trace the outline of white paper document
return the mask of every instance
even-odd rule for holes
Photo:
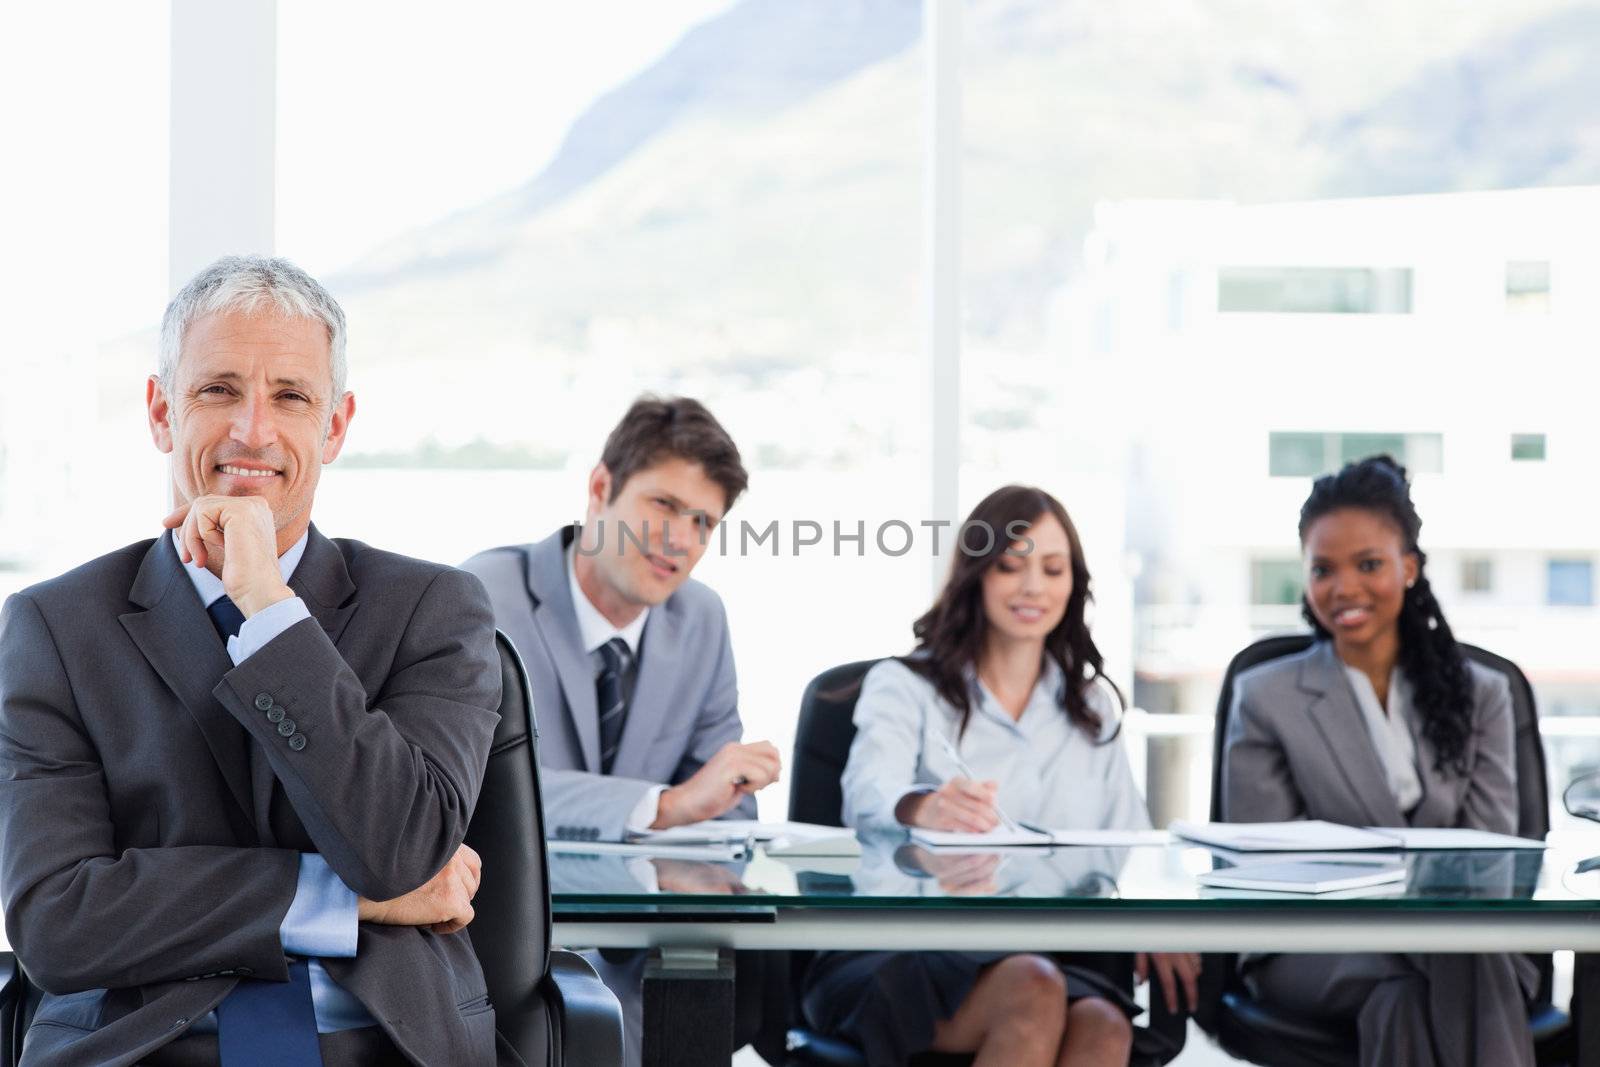
[[[1362,863],[1322,862],[1294,862],[1253,864],[1240,868],[1225,868],[1196,874],[1201,885],[1219,888],[1314,894],[1358,889],[1403,882],[1407,872],[1403,865],[1377,867]]]
[[[744,858],[743,843],[730,842],[714,843],[701,842],[681,843],[642,841],[612,841],[549,839],[546,843],[551,854],[600,855],[619,855],[719,862],[728,862]]]
[[[733,845],[763,843],[769,855],[820,856],[854,856],[860,854],[860,846],[853,832],[846,828],[796,822],[761,822],[753,820],[710,820],[631,836],[630,842],[639,846],[726,844]]]
[[[1547,847],[1544,841],[1463,828],[1438,828],[1404,827],[1400,828],[1385,828],[1380,832],[1399,838],[1403,849],[1411,850],[1542,850]]]
[[[1154,830],[1091,829],[1057,829],[1020,827],[1014,831],[999,827],[986,833],[942,831],[914,827],[909,835],[916,842],[930,848],[982,850],[1000,848],[1055,847],[1085,846],[1090,847],[1124,847],[1169,844],[1170,836],[1167,832]]]
[[[1399,840],[1387,832],[1352,827],[1316,820],[1303,820],[1273,823],[1193,823],[1183,820],[1174,820],[1169,827],[1172,833],[1187,840],[1241,852],[1308,851],[1324,852],[1375,849],[1396,849],[1401,847]]]
[[[1187,840],[1236,852],[1332,852],[1374,850],[1413,850],[1543,849],[1544,842],[1469,829],[1396,827],[1358,828],[1311,819],[1273,823],[1193,823],[1176,819],[1169,825],[1172,833]]]

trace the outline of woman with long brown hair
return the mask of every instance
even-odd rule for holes
[[[877,664],[865,675],[855,712],[856,735],[842,780],[845,822],[861,830],[914,827],[983,833],[999,825],[1002,810],[1014,819],[1055,828],[1146,828],[1150,823],[1116,731],[1121,695],[1103,673],[1103,659],[1086,626],[1091,580],[1078,534],[1061,503],[1040,489],[1008,485],[986,497],[962,526],[949,578],[934,606],[914,624],[915,651]],[[1029,953],[821,953],[808,975],[803,1006],[813,1026],[862,1046],[872,1067],[902,1064],[920,1051],[973,1052],[978,1067],[1084,1067],[1127,1063],[1135,1005],[1107,977],[1053,955]],[[1180,984],[1193,1006],[1198,957],[1163,954],[1152,957],[1169,1005],[1175,1009]]]

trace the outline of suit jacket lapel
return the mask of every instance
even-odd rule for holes
[[[159,537],[145,556],[128,598],[142,609],[120,616],[121,624],[165,684],[177,695],[201,732],[240,811],[229,814],[242,840],[250,840],[248,815],[251,811],[249,737],[245,730],[212,695],[213,688],[232,665],[210,619],[185,572],[169,536]]]
[[[647,772],[647,760],[670,713],[676,687],[674,683],[685,662],[681,653],[682,635],[679,616],[671,598],[652,608],[642,635],[640,661],[627,716],[612,773],[622,777],[649,779],[656,777]]]
[[[312,525],[309,529],[307,547],[289,582],[289,586],[305,603],[333,643],[337,644],[357,605],[354,600],[356,588],[349,574],[345,560],[338,548]]]
[[[1298,684],[1312,698],[1307,706],[1307,713],[1349,785],[1357,805],[1366,812],[1372,826],[1403,826],[1405,822],[1390,789],[1385,770],[1331,641],[1323,640],[1301,666]]]
[[[533,627],[555,667],[565,700],[565,709],[580,745],[587,770],[598,773],[600,769],[600,744],[595,678],[589,657],[583,648],[568,582],[565,553],[577,527],[567,527],[527,549],[526,579],[532,606]]]

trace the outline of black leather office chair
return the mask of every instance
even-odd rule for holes
[[[855,733],[853,714],[861,679],[878,660],[862,660],[831,668],[814,678],[803,692],[790,776],[789,820],[842,827],[842,776]],[[866,1061],[855,1047],[809,1030],[801,1013],[797,994],[812,953],[790,953],[789,986],[781,1003],[787,1003],[787,1066],[792,1067],[866,1067]],[[1152,1027],[1162,1035],[1155,1043],[1166,1047],[1161,1056],[1136,1057],[1134,1063],[1157,1065],[1173,1058],[1182,1050],[1187,1016],[1173,1016],[1153,1011]],[[971,1063],[972,1056],[928,1053],[914,1059],[915,1067],[952,1067]],[[1128,988],[1132,986],[1132,956],[1118,956],[1117,966],[1126,966]]]
[[[496,633],[504,686],[500,714],[477,807],[465,840],[482,856],[485,874],[474,902],[475,918],[468,930],[481,963],[500,1032],[530,1067],[620,1067],[624,1059],[620,1005],[587,962],[575,954],[550,948],[551,916],[542,807],[538,784],[537,741],[527,680],[520,658],[508,639]],[[0,1067],[13,1067],[20,1059],[22,1040],[38,996],[10,952],[0,954]]]
[[[1282,1067],[1354,1067],[1358,1059],[1353,1028],[1330,1026],[1254,1000],[1239,979],[1236,954],[1207,954],[1202,974],[1202,1006],[1195,1019],[1230,1055],[1253,1063]],[[1470,659],[1505,675],[1510,683],[1516,730],[1516,757],[1519,799],[1518,836],[1543,839],[1550,825],[1545,761],[1532,687],[1514,662],[1464,642],[1462,647]],[[1210,820],[1222,821],[1222,761],[1235,677],[1252,666],[1306,650],[1315,638],[1308,633],[1264,637],[1239,652],[1228,665],[1223,679],[1214,727]],[[1528,1013],[1540,1064],[1563,1063],[1568,1058],[1570,1036],[1567,1015],[1551,1004],[1553,958],[1547,954],[1531,956],[1540,971],[1540,986]]]
[[[490,1000],[495,1006],[498,1030],[530,1067],[621,1065],[624,1057],[621,1006],[585,959],[572,952],[551,949],[551,908],[537,749],[537,730],[526,671],[510,639],[496,632],[502,670],[501,715],[466,842],[481,855],[484,876],[474,903],[475,918],[468,930],[484,972]]]

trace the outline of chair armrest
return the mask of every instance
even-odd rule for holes
[[[556,1023],[560,1063],[592,1067],[622,1067],[624,1056],[622,1011],[618,999],[603,983],[592,966],[580,956],[569,951],[555,949],[550,952],[550,964],[546,987]]]

